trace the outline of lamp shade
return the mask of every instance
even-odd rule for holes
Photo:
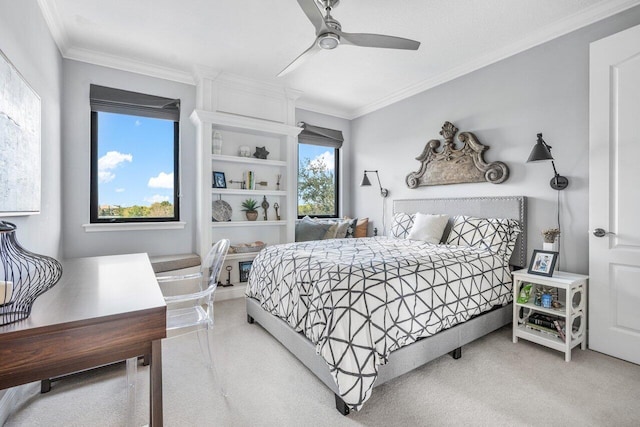
[[[362,186],[371,186],[371,183],[365,171],[361,184],[359,185]]]
[[[538,139],[531,152],[527,161],[528,162],[548,160],[553,160],[553,157],[550,152],[546,145],[542,139],[542,134],[538,134]]]

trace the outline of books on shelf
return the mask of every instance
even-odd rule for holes
[[[245,171],[243,175],[243,179],[246,185],[246,189],[251,190],[255,190],[255,173],[252,171]]]
[[[543,333],[559,338],[564,342],[566,338],[565,331],[565,323],[564,319],[558,317],[547,315],[542,313],[534,312],[525,320],[525,327]]]

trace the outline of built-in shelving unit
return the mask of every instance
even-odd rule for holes
[[[301,129],[295,126],[295,101],[300,93],[282,87],[261,83],[238,77],[205,72],[198,75],[196,108],[190,116],[197,129],[197,144],[198,206],[196,240],[198,253],[202,256],[207,253],[212,244],[222,238],[231,239],[231,245],[261,241],[268,245],[293,241],[296,215],[297,168],[297,136]],[[258,253],[253,252],[239,254],[231,253],[227,256],[220,280],[225,284],[227,277],[226,267],[231,266],[231,281],[236,286],[219,289],[220,293],[243,295],[245,283],[239,282],[239,262],[251,261]],[[232,207],[231,221],[219,222],[212,220],[212,203],[216,200],[224,200]],[[250,198],[257,201],[259,217],[256,221],[248,221],[241,207],[242,202]],[[240,156],[240,146],[248,146],[251,154],[263,146],[269,153],[266,159]],[[256,182],[266,182],[266,185],[256,185],[256,189],[244,189],[243,182],[248,171],[253,172]],[[222,148],[220,153],[212,154],[212,141],[215,130],[222,135]],[[213,172],[221,172],[225,174],[226,188],[213,188]],[[269,206],[266,220],[261,206],[265,197]],[[274,208],[275,203],[279,205],[278,220]]]

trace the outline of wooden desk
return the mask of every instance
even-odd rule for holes
[[[161,339],[166,337],[166,306],[147,255],[143,254],[123,255],[73,259],[63,262],[63,274],[60,282],[36,300],[29,318],[0,328],[0,389],[70,373],[134,357],[150,354],[150,426],[162,426],[162,378]]]

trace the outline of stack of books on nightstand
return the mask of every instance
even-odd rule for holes
[[[526,320],[524,327],[559,338],[564,342],[565,340],[565,322],[562,318],[537,312],[533,312]]]

